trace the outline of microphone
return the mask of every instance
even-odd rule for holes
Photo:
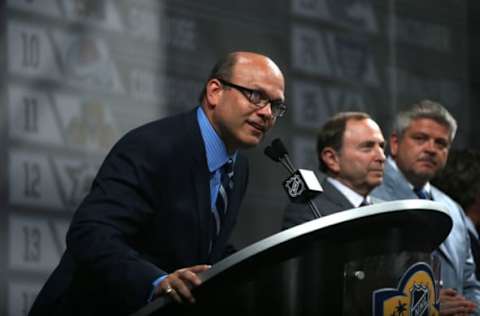
[[[315,218],[318,218],[322,216],[320,212],[311,199],[323,191],[321,186],[313,171],[304,169],[296,169],[290,159],[287,151],[282,141],[277,138],[272,141],[272,144],[265,148],[264,153],[275,162],[280,162],[288,171],[290,175],[287,179],[283,181],[282,185],[291,201],[295,203],[303,203],[307,202]]]
[[[276,162],[280,162],[290,173],[294,173],[295,171],[294,167],[289,159],[285,159],[285,155],[281,154],[275,147],[271,146],[267,146],[264,151],[265,154],[270,158]]]

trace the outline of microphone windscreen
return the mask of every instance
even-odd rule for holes
[[[278,138],[277,138],[272,141],[272,146],[274,149],[278,154],[278,155],[283,157],[284,156],[288,155],[288,154],[287,150],[282,141]]]
[[[273,146],[267,146],[264,151],[265,155],[266,155],[274,161],[277,162],[279,162],[280,155],[277,153],[278,152],[271,147]]]

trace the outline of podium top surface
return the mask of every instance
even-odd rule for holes
[[[237,252],[213,265],[212,268],[200,274],[200,277],[204,282],[235,267],[236,273],[244,268],[251,269],[250,264],[258,256],[267,257],[273,253],[282,252],[283,248],[295,248],[295,243],[300,244],[307,240],[315,240],[321,238],[331,238],[337,230],[342,232],[339,237],[343,240],[355,240],[364,235],[366,227],[369,234],[373,234],[377,231],[387,231],[395,227],[402,230],[407,234],[414,235],[417,240],[424,240],[426,248],[435,249],[448,235],[453,224],[447,208],[442,204],[428,200],[412,199],[378,203],[360,208],[354,208],[329,215],[295,226],[259,241]]]

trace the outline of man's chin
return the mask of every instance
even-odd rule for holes
[[[381,184],[383,180],[383,178],[379,178],[381,179],[376,179],[369,181],[369,185],[370,189],[371,190],[375,189],[377,186],[381,185]]]
[[[428,181],[431,179],[436,175],[437,171],[437,169],[433,168],[422,168],[422,169],[417,171],[417,177],[424,179],[426,180],[424,181]]]
[[[435,175],[435,173],[431,172],[419,172],[418,174],[417,172],[411,180],[409,180],[414,186],[423,185],[431,180]]]
[[[415,169],[417,169],[416,171],[420,174],[435,174],[439,168],[437,164],[432,163],[428,162],[421,162],[421,163],[416,165]]]
[[[250,136],[241,140],[241,148],[245,148],[243,149],[254,147],[260,144],[263,139],[263,137]]]

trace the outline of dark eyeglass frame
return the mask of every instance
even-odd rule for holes
[[[243,94],[251,104],[255,105],[259,109],[260,109],[270,104],[271,108],[272,114],[275,118],[283,116],[287,111],[287,107],[285,103],[281,100],[271,100],[261,91],[241,86],[220,78],[214,78],[216,79],[225,86],[233,88],[237,90]]]

